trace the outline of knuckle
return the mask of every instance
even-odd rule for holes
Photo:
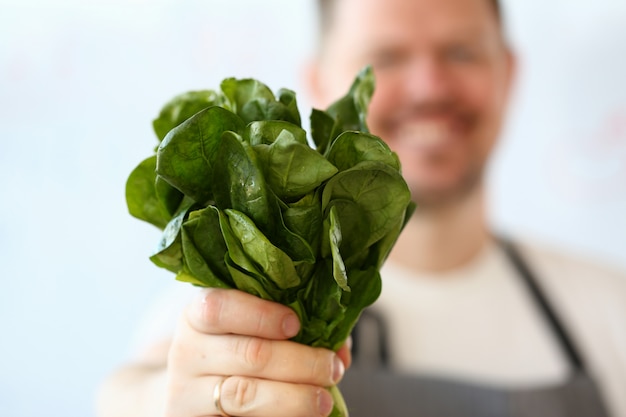
[[[223,401],[226,401],[228,405],[226,409],[233,410],[237,413],[246,413],[253,409],[257,397],[258,381],[254,379],[241,377],[229,377],[224,383],[222,393]]]
[[[310,380],[314,382],[321,382],[325,383],[330,380],[332,380],[332,360],[333,362],[332,354],[324,350],[318,350],[315,355],[312,362],[309,370],[310,372]]]
[[[270,341],[263,339],[251,337],[241,338],[237,340],[236,352],[241,356],[245,365],[253,372],[257,373],[263,371],[271,359],[272,355],[272,345]]]
[[[268,312],[264,310],[259,310],[259,314],[253,315],[254,319],[253,326],[254,330],[254,334],[262,334],[263,331],[267,322],[268,322],[269,316]]]

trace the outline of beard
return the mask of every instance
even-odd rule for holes
[[[421,209],[438,209],[461,202],[470,196],[481,187],[488,153],[484,148],[490,145],[484,139],[490,137],[490,132],[482,132],[477,134],[476,130],[482,130],[482,116],[471,107],[463,105],[460,101],[449,98],[441,100],[415,103],[403,109],[398,109],[388,118],[375,118],[371,120],[374,134],[380,133],[382,138],[389,137],[389,146],[399,156],[413,200]]]
[[[438,210],[458,204],[474,194],[478,190],[482,187],[484,168],[482,164],[474,164],[465,170],[453,184],[445,187],[435,187],[431,185],[421,184],[417,181],[408,181],[412,199],[421,210]]]

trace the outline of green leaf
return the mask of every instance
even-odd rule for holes
[[[349,280],[352,292],[342,292],[342,297],[341,304],[346,306],[341,322],[336,325],[328,340],[331,342],[327,348],[335,350],[340,348],[348,337],[361,314],[363,310],[377,300],[380,295],[382,288],[382,282],[379,271],[375,268],[371,268],[366,270],[356,270],[349,273]]]
[[[273,227],[264,232],[273,243],[282,250],[287,253],[292,260],[296,263],[304,262],[312,264],[315,260],[315,255],[311,245],[315,243],[307,241],[304,237],[293,231],[286,225],[282,212],[283,203],[272,194],[273,205],[272,205]]]
[[[336,138],[329,150],[327,157],[329,161],[333,164],[341,171],[351,168],[363,161],[378,161],[383,163],[398,171],[400,170],[400,163],[397,156],[388,146],[385,142],[376,136],[366,133],[351,131],[346,131]]]
[[[339,126],[339,129],[335,129],[334,136],[331,141],[340,133],[344,131],[361,131],[367,133],[369,132],[366,121],[367,115],[367,110],[373,94],[375,81],[372,68],[368,66],[359,73],[346,95],[335,102],[327,109],[327,113],[335,119]]]
[[[310,317],[311,321],[321,320],[325,323],[312,346],[330,348],[333,343],[331,337],[336,328],[344,319],[346,308],[342,301],[345,290],[339,286],[332,273],[327,272],[326,267],[332,270],[333,266],[327,264],[330,262],[325,262],[326,268],[318,268],[313,279],[314,281],[311,292],[310,297],[311,302],[309,307],[311,312]]]
[[[230,78],[223,81],[221,85],[222,90],[226,99],[225,107],[234,112],[247,123],[262,120],[281,120],[292,123],[299,127],[301,122],[294,91],[283,89],[278,91],[279,99],[277,100],[273,93],[265,84],[253,79],[239,79]]]
[[[332,140],[337,135],[332,135],[339,127],[337,121],[329,114],[325,111],[313,109],[310,118],[311,131],[312,139],[318,152],[325,154]]]
[[[223,133],[228,131],[242,132],[245,126],[241,119],[232,113],[220,107],[211,107],[198,113],[169,132],[159,147],[157,153],[157,173],[170,184],[188,196],[201,203],[212,199],[213,167],[215,160],[215,155],[220,144]]]
[[[257,160],[257,156],[251,146],[238,135],[232,132],[226,132],[223,136],[216,154],[214,170],[214,177],[220,179],[214,183],[214,199],[218,208],[223,209],[230,208],[242,212],[252,219],[263,231],[267,230],[272,227],[271,203],[269,194],[262,171]]]
[[[227,252],[227,247],[223,237],[219,222],[219,213],[215,207],[210,206],[204,209],[192,211],[182,226],[182,248],[186,267],[190,273],[206,286],[213,287],[229,288],[234,286],[224,259]]]
[[[268,286],[263,284],[263,281],[248,272],[241,269],[232,259],[228,253],[225,259],[225,261],[237,289],[267,300],[276,301],[281,301],[278,299],[273,297],[269,292],[276,293],[276,291],[271,291]]]
[[[413,213],[416,207],[415,203],[410,202],[403,216],[399,218],[397,224],[380,240],[373,245],[369,255],[370,265],[380,269],[387,258],[397,239],[400,233],[403,229]]]
[[[278,90],[278,94],[279,102],[283,104],[285,111],[285,116],[280,120],[285,120],[294,124],[301,127],[301,119],[297,104],[296,95],[294,91],[287,89],[283,88],[283,89]]]
[[[168,213],[168,220],[178,211],[185,195],[172,186],[161,177],[157,175],[155,181],[155,187],[156,195],[162,208]],[[155,158],[155,170],[156,168],[156,156]]]
[[[275,95],[265,84],[253,79],[225,79],[219,92],[192,92],[177,97],[165,106],[154,123],[155,131],[162,141],[155,156],[145,161],[128,177],[127,200],[130,213],[165,229],[157,252],[151,259],[158,265],[176,272],[178,280],[201,286],[236,288],[292,307],[302,322],[301,332],[292,340],[336,350],[344,343],[362,311],[378,297],[381,287],[379,269],[412,212],[409,190],[401,175],[398,158],[381,139],[369,134],[366,127],[367,107],[373,94],[374,80],[371,68],[366,68],[357,76],[348,93],[324,111],[314,109],[311,114],[311,138],[317,149],[312,149],[302,128],[295,93],[284,88]],[[346,416],[345,409],[334,408],[332,416]]]
[[[326,210],[327,213],[334,213],[335,218],[341,227],[342,234],[346,236],[354,236],[357,238],[348,239],[344,239],[341,245],[341,251],[344,261],[358,254],[367,249],[368,245],[368,239],[362,237],[370,236],[371,232],[368,214],[359,204],[351,200],[337,198],[330,201]]]
[[[251,260],[264,276],[266,276],[280,288],[285,289],[292,288],[300,284],[300,278],[297,273],[292,261],[287,254],[272,244],[254,224],[251,219],[242,213],[235,210],[228,209],[224,211],[228,217],[230,226],[234,236],[238,239],[247,258]]]
[[[157,266],[168,269],[173,272],[177,272],[183,268],[183,258],[180,232],[184,220],[191,205],[180,210],[177,215],[172,218],[165,228],[160,241],[155,252],[150,258]]]
[[[336,205],[330,209],[330,215],[329,217],[330,221],[329,236],[330,246],[333,262],[333,276],[338,285],[345,291],[350,291],[350,287],[348,285],[348,280],[346,268],[340,253],[340,247],[342,240],[342,236],[341,227],[337,217]]]
[[[324,157],[314,150],[296,140],[289,131],[283,130],[269,147],[257,149],[257,153],[262,150],[265,155],[264,172],[268,183],[273,191],[280,199],[290,201],[299,198],[312,191],[337,172],[337,168],[327,161]]]
[[[171,216],[161,205],[155,188],[156,172],[156,156],[151,156],[140,163],[131,173],[126,182],[126,201],[129,212],[132,216],[150,223],[161,229],[165,228],[167,224],[170,220]]]
[[[303,129],[289,122],[272,120],[263,120],[261,121],[254,121],[247,125],[244,136],[251,145],[257,145],[264,144],[269,145],[274,143],[278,136],[285,130],[291,133],[297,141],[305,145],[307,144],[306,133]]]
[[[266,278],[245,251],[242,243],[235,234],[230,224],[230,220],[226,214],[221,211],[219,213],[220,226],[225,241],[228,248],[228,252],[225,257],[225,262],[237,289],[261,296],[263,298],[277,301],[281,300],[281,290],[270,280]]]
[[[207,287],[206,283],[198,279],[194,276],[184,269],[177,273],[175,279],[178,281],[183,282],[190,283],[196,286],[203,287]]]
[[[242,111],[247,104],[253,101],[276,102],[275,97],[271,90],[264,84],[254,79],[242,79],[228,78],[223,81],[220,86],[223,93],[226,98],[225,107],[245,119],[242,115]],[[260,119],[254,119],[247,122]]]
[[[158,116],[153,122],[153,127],[159,141],[163,140],[169,131],[200,111],[211,106],[221,105],[223,101],[222,97],[212,90],[204,90],[202,91],[192,91],[178,95],[171,100],[163,107]]]
[[[326,185],[322,197],[322,206],[325,211],[332,200],[341,199],[352,201],[359,205],[366,214],[371,233],[365,238],[367,247],[379,240],[397,225],[398,219],[403,217],[407,206],[410,202],[410,192],[400,173],[381,162],[366,161],[358,164],[352,168],[338,173]]]
[[[321,205],[319,199],[314,192],[306,195],[298,201],[290,204],[283,209],[283,217],[286,227],[295,234],[302,237],[309,244],[311,248],[316,248],[320,242],[322,230],[322,216]]]
[[[232,262],[245,271],[246,271],[255,275],[261,275],[260,271],[253,262],[246,254],[241,243],[237,238],[232,229],[229,219],[226,214],[219,210],[219,222],[223,237],[228,249],[228,256]]]

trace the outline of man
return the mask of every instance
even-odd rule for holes
[[[336,0],[323,2],[323,29],[318,56],[309,73],[310,92],[316,106],[324,107],[344,92],[358,70],[369,63],[374,67],[377,83],[368,118],[371,131],[385,139],[400,156],[404,175],[420,207],[405,229],[385,268],[383,294],[374,307],[388,325],[374,328],[379,334],[386,333],[390,360],[387,369],[403,373],[396,380],[389,374],[359,373],[366,364],[361,353],[373,343],[359,331],[358,367],[347,374],[343,384],[353,415],[420,415],[416,407],[428,415],[550,415],[604,416],[607,406],[617,415],[626,415],[623,390],[626,385],[626,279],[620,275],[529,247],[502,245],[490,233],[484,214],[483,172],[501,126],[516,64],[503,35],[497,2],[490,0]],[[325,387],[339,382],[352,359],[347,345],[336,354],[287,341],[299,330],[297,318],[290,309],[235,291],[207,290],[185,310],[173,339],[152,348],[137,363],[119,371],[106,383],[101,396],[101,416],[112,416],[325,416],[331,411],[332,399]],[[395,390],[385,390],[385,383],[394,384]],[[357,381],[351,374],[369,378]]]

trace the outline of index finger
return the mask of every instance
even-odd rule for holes
[[[202,290],[198,297],[190,304],[185,313],[188,323],[198,332],[209,334],[237,334],[277,340],[289,339],[297,334],[300,328],[299,319],[293,310],[288,307],[278,303],[265,300],[253,295],[237,290],[209,288]]]

